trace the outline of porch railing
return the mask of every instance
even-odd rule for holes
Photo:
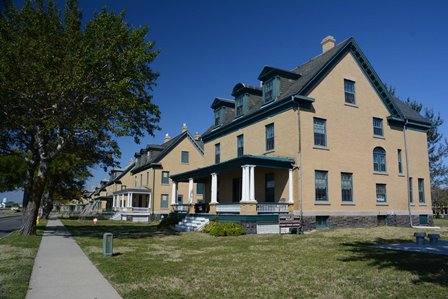
[[[146,207],[132,207],[132,212],[137,213],[149,213],[150,209]]]
[[[217,213],[240,213],[240,204],[238,203],[224,204],[226,203],[221,203],[217,205],[216,208]]]
[[[289,212],[288,207],[288,203],[257,203],[257,213],[261,214],[270,213],[287,213]]]
[[[174,212],[183,213],[187,213],[189,208],[189,205],[183,204],[174,204],[172,205],[173,209]]]

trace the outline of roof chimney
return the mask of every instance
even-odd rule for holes
[[[186,132],[188,129],[186,123],[183,123],[182,129],[182,133]]]
[[[171,138],[167,132],[164,139],[164,143],[168,142],[168,140],[169,142]]]
[[[196,141],[200,141],[198,140],[202,137],[201,136],[197,131],[194,136],[194,140]]]
[[[335,39],[333,36],[329,35],[330,36],[325,37],[321,42],[323,53],[333,48],[335,45],[336,40]]]

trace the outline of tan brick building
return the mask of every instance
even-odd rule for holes
[[[201,136],[204,143],[204,167],[188,171],[170,172],[173,193],[191,184],[200,183],[205,185],[204,200],[209,207],[210,213],[224,219],[239,220],[254,231],[259,223],[275,222],[280,213],[302,214],[305,229],[350,226],[369,226],[385,223],[392,225],[406,225],[432,222],[429,168],[426,135],[430,122],[389,93],[354,39],[350,38],[336,45],[333,36],[322,40],[322,53],[304,64],[291,70],[285,70],[273,67],[265,67],[259,76],[261,87],[238,83],[232,90],[233,99],[216,98],[212,105],[216,122]]]

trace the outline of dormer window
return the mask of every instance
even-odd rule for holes
[[[221,110],[223,109],[216,109],[214,113],[215,117],[215,127],[217,127],[221,125]]]
[[[240,95],[242,96],[237,97],[235,101],[236,103],[236,117],[243,115],[244,95]]]
[[[274,100],[273,83],[274,79],[270,79],[263,84],[263,91],[264,103],[270,102],[270,101]]]

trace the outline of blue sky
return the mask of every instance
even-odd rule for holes
[[[346,1],[218,1],[192,0],[126,1],[84,0],[79,2],[85,19],[91,18],[94,11],[104,7],[117,12],[125,8],[127,22],[135,26],[147,25],[151,28],[147,39],[155,41],[160,53],[152,67],[161,73],[154,91],[154,101],[162,110],[161,131],[156,132],[155,137],[144,137],[140,145],[134,144],[132,138],[119,138],[122,151],[121,165],[125,167],[139,148],[149,143],[162,143],[164,134],[169,133],[172,137],[180,133],[182,124],[186,123],[190,131],[202,133],[211,125],[213,115],[210,106],[215,96],[231,98],[231,90],[236,83],[241,82],[258,85],[257,77],[264,65],[291,69],[322,53],[320,42],[326,35],[333,35],[338,43],[350,36],[354,37],[383,81],[396,87],[399,98],[411,97],[438,111],[447,122],[442,128],[444,135],[448,136],[448,108],[445,89],[448,77],[445,72],[448,68],[448,22],[446,16],[448,1]],[[94,176],[88,183],[87,187],[91,187],[107,176],[101,168],[92,170]]]

